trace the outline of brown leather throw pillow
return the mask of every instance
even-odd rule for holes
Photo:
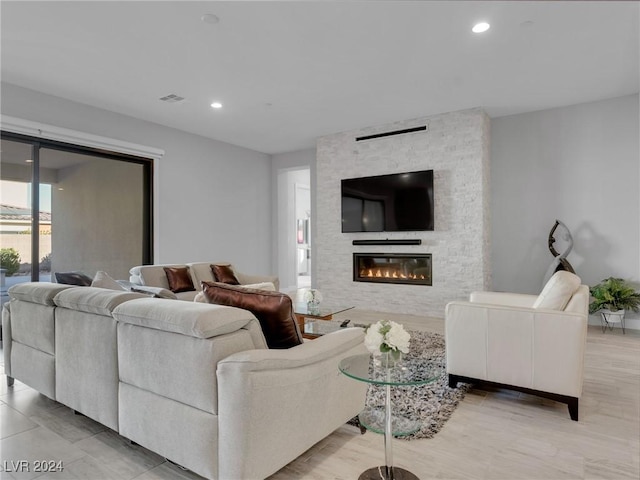
[[[169,288],[173,293],[177,293],[195,290],[189,271],[187,267],[163,267],[169,284]]]
[[[234,286],[226,284],[202,281],[202,286],[205,297],[209,303],[236,307],[248,310],[255,315],[260,324],[269,349],[285,349],[304,343],[294,314],[292,300],[288,295],[282,293]]]
[[[227,265],[215,265],[210,265],[214,279],[217,282],[233,285],[240,285],[240,283],[234,274],[233,270]]]

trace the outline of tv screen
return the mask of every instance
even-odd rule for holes
[[[376,176],[347,179],[341,180],[342,214],[342,232],[420,231],[434,230],[433,185],[433,170],[422,171]]]

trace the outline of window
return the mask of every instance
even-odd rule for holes
[[[128,271],[133,266],[152,262],[152,160],[3,132],[1,143],[2,153],[0,175],[0,243],[6,258],[13,258],[11,269],[6,269],[5,286],[22,281],[50,281],[56,271],[81,271],[92,277],[97,270],[104,270],[116,279],[128,279]]]

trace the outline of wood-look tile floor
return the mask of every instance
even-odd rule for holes
[[[628,330],[625,336],[619,329],[604,333],[597,327],[590,327],[588,332],[583,395],[580,404],[580,422],[570,421],[566,406],[555,402],[504,390],[487,391],[471,390],[435,438],[411,441],[393,440],[395,464],[413,472],[421,479],[531,479],[640,479],[640,332]],[[0,479],[120,479],[124,480],[197,479],[201,477],[180,469],[142,447],[129,445],[126,440],[107,428],[83,416],[74,415],[67,407],[50,400],[19,382],[7,390],[4,374],[0,380],[0,463],[21,460],[63,460],[64,472],[45,474],[0,471]],[[345,425],[269,478],[273,480],[309,479],[314,480],[353,480],[366,469],[384,463],[383,437],[369,432],[363,435],[353,427]],[[393,315],[349,309],[335,317],[361,323],[372,323],[384,317],[398,321],[410,329],[443,333],[443,320],[411,315]]]

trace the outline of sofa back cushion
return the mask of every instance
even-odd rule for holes
[[[26,282],[15,284],[8,289],[9,298],[27,302],[50,306],[55,306],[54,297],[63,290],[73,288],[73,286],[46,282]]]
[[[121,304],[128,301],[145,297],[145,295],[132,292],[118,291],[95,287],[77,287],[66,289],[58,293],[54,298],[55,305],[72,310],[106,316],[111,316],[114,309]]]
[[[303,340],[294,314],[292,300],[288,295],[278,292],[245,288],[221,283],[209,282],[202,282],[202,289],[208,302],[245,309],[253,313],[260,323],[269,349],[283,349],[302,344]]]
[[[551,277],[534,303],[532,308],[558,310],[564,310],[572,296],[578,289],[581,284],[581,279],[576,275],[567,271],[558,271]]]

